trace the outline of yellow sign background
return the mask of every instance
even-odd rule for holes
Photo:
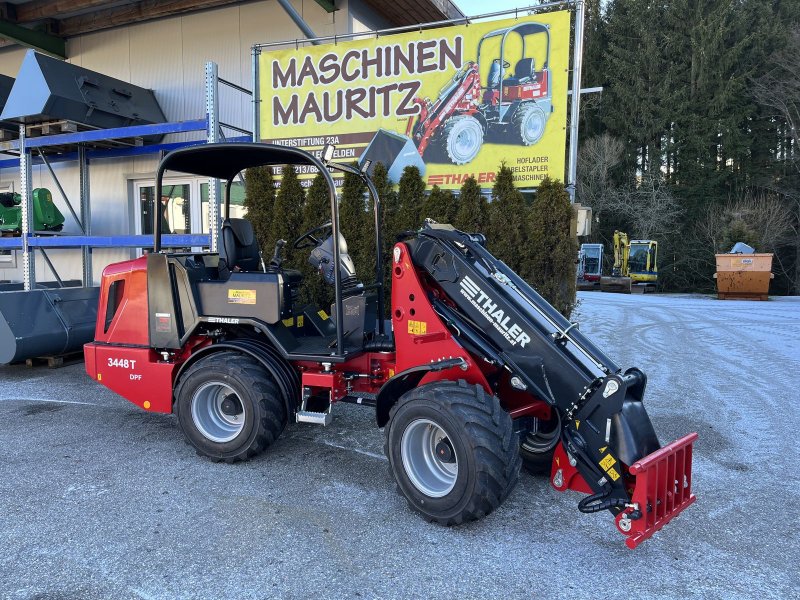
[[[549,98],[533,99],[549,112],[542,136],[533,145],[525,145],[509,131],[515,126],[492,124],[492,111],[486,111],[486,90],[493,59],[500,57],[500,35],[483,40],[478,67],[481,88],[479,98],[461,96],[480,120],[489,121],[479,152],[465,164],[455,164],[444,148],[446,117],[432,132],[421,164],[426,184],[457,189],[468,175],[474,175],[482,187],[490,187],[501,161],[514,169],[517,187],[534,188],[545,176],[564,180],[570,16],[569,10],[501,20],[294,49],[265,52],[260,55],[261,140],[299,147],[319,154],[325,142],[336,144],[338,162],[356,161],[380,129],[395,133],[394,140],[405,137],[410,118],[416,121],[420,106],[412,98],[430,99],[433,103],[452,82],[460,69],[476,59],[479,42],[488,33],[528,23],[548,26],[550,42],[548,69]],[[503,79],[513,76],[519,59],[529,57],[536,61],[534,81],[543,79],[542,70],[547,58],[547,36],[533,28],[524,36],[526,53],[522,54],[522,37],[513,32],[506,36]],[[300,177],[313,177],[313,168],[303,168]],[[419,146],[419,136],[406,139]],[[514,108],[529,100],[525,96]]]

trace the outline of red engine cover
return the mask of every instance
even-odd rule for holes
[[[95,336],[96,342],[138,345],[147,347],[149,343],[148,326],[147,263],[146,257],[109,265],[103,270]]]

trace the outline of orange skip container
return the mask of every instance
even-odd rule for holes
[[[718,299],[730,299],[768,300],[769,282],[774,276],[771,271],[773,254],[769,253],[758,253],[754,254],[716,254],[716,272],[713,277],[717,280]]]

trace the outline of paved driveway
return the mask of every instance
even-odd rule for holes
[[[577,316],[583,330],[623,366],[639,366],[650,375],[646,401],[662,443],[696,430],[695,489],[699,502],[636,551],[627,551],[608,514],[584,515],[577,511],[578,494],[558,494],[543,480],[524,475],[501,509],[479,522],[451,529],[429,524],[410,512],[394,490],[371,409],[337,405],[333,426],[293,425],[266,454],[244,465],[214,464],[198,457],[183,441],[173,417],[147,414],[89,380],[80,364],[53,371],[44,368],[0,367],[0,599],[164,598],[677,598],[786,598],[798,593],[800,476],[797,443],[800,358],[800,298],[767,302],[724,302],[689,296],[626,296],[584,292]]]

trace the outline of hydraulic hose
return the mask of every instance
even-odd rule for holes
[[[611,486],[606,483],[602,491],[588,496],[579,501],[578,508],[580,512],[590,514],[614,508],[624,508],[626,503],[625,501],[619,498],[607,499],[612,491]]]

